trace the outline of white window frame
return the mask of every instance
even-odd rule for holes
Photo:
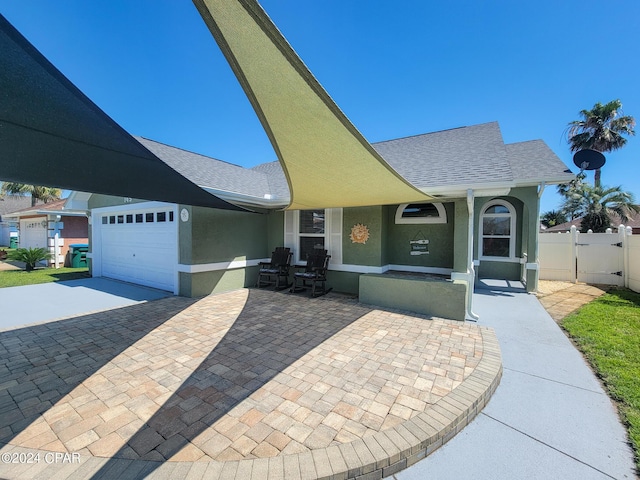
[[[408,203],[402,204],[397,208],[395,216],[395,224],[447,224],[447,219],[446,210],[443,204],[439,202],[416,202],[412,203]],[[436,217],[403,217],[402,215],[404,211],[408,206],[417,203],[431,203],[437,210],[440,216]]]
[[[285,211],[284,234],[284,244],[294,252],[293,261],[296,264],[306,264],[306,259],[300,259],[299,237],[323,237],[325,248],[331,256],[329,266],[329,270],[333,266],[342,264],[342,208],[325,209],[325,229],[324,234],[314,234],[300,233],[300,210],[293,211],[289,210]]]
[[[520,261],[516,257],[515,253],[516,247],[516,211],[512,204],[504,200],[492,200],[483,206],[479,219],[478,252],[478,258],[481,260],[505,262],[511,262]],[[483,230],[484,226],[484,221],[485,216],[504,218],[510,218],[510,232],[509,236],[504,235],[496,236],[487,235],[487,238],[509,238],[509,257],[489,256],[483,255],[483,247],[485,235]],[[508,209],[510,213],[494,214],[486,214],[486,211],[493,206],[501,206]]]
[[[328,223],[328,218],[327,209],[309,209],[313,211],[318,210],[322,210],[324,213],[324,224],[323,233],[300,233],[300,215],[301,211],[297,211],[296,233],[297,233],[295,254],[296,262],[302,264],[306,264],[306,259],[299,258],[300,254],[300,238],[322,238],[323,240],[324,249],[328,250],[328,245],[329,241],[327,237]]]

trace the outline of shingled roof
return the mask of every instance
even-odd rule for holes
[[[0,196],[0,221],[2,220],[2,216],[16,211],[25,209],[31,207],[31,201],[32,201],[30,196],[25,196],[9,195]],[[38,204],[43,203],[39,202]]]
[[[617,226],[622,225],[627,227],[631,227],[634,234],[640,233],[640,213],[631,212],[628,217],[627,221],[623,221],[617,214],[613,213],[609,215],[612,228],[615,230]],[[583,217],[579,217],[568,222],[545,228],[541,231],[544,233],[554,233],[571,231],[570,230],[573,225],[579,230],[581,229],[582,221]]]
[[[575,176],[560,160],[546,144],[543,140],[533,140],[529,141],[505,145],[513,174],[514,178],[517,182],[523,182],[532,180],[538,182],[543,179],[549,183],[563,183],[571,181]]]
[[[500,184],[511,184],[515,185],[536,184],[542,181],[549,183],[560,183],[569,181],[574,177],[562,162],[542,140],[536,140],[511,144],[504,144],[498,122],[488,123],[430,133],[372,144],[375,149],[402,175],[415,185],[428,192],[430,188]]]
[[[391,166],[412,183],[420,188],[439,187],[453,185],[465,185],[482,183],[505,182],[513,180],[511,167],[497,121],[474,126],[458,128],[381,142],[372,144],[375,148]]]
[[[485,187],[493,185],[505,186],[534,185],[543,181],[547,183],[564,183],[575,177],[542,140],[505,144],[497,122],[486,123],[380,142],[372,144],[377,151],[396,171],[415,186],[429,193],[430,189],[471,188],[475,185]],[[260,164],[252,168],[246,168],[139,137],[135,137],[147,148],[177,171],[202,187],[254,197],[278,199],[286,203],[289,197],[289,188],[282,168],[278,161]]]
[[[216,159],[171,146],[141,137],[133,137],[158,157],[176,171],[201,187],[227,192],[262,198],[271,194],[268,178],[266,174]]]

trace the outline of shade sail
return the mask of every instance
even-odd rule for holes
[[[357,130],[333,101],[296,54],[257,2],[250,0],[193,0],[245,91],[270,139],[287,177],[291,193],[290,209],[304,209],[376,205],[411,202],[430,199],[393,170]]]
[[[243,210],[207,192],[168,166],[138,142],[92,102],[27,41],[4,17],[0,15],[0,180],[57,187],[65,189],[234,210]]]

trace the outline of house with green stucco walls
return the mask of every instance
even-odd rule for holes
[[[546,186],[566,182],[574,178],[555,154],[540,140],[505,144],[497,122],[487,123],[370,144],[339,108],[257,3],[197,2],[204,20],[246,94],[273,147],[276,161],[245,168],[143,138],[134,138],[96,106],[6,21],[1,23],[3,47],[8,51],[4,89],[7,113],[0,138],[6,160],[2,170],[7,181],[76,189],[64,208],[90,212],[90,265],[92,274],[132,282],[193,297],[254,285],[260,262],[268,260],[273,249],[283,245],[293,249],[295,265],[304,263],[307,253],[320,246],[331,254],[328,280],[333,290],[359,296],[362,302],[456,319],[474,318],[472,295],[478,277],[522,281],[530,292],[537,290],[538,262],[539,199]]]
[[[303,264],[307,253],[322,246],[331,256],[327,283],[336,291],[359,296],[362,302],[462,320],[473,317],[471,301],[474,283],[479,278],[521,281],[528,291],[536,291],[538,275],[539,198],[547,185],[568,182],[574,176],[541,139],[505,145],[498,124],[493,122],[371,144],[387,163],[412,185],[429,192],[435,200],[431,202],[306,210],[286,210],[290,200],[287,179],[278,161],[245,168],[138,137],[140,143],[177,172],[218,197],[247,209],[240,212],[95,194],[74,194],[72,201],[84,205],[91,212],[90,255],[92,274],[168,290],[179,295],[194,297],[255,285],[260,261],[267,261],[275,247],[286,246],[293,250],[293,264]],[[317,187],[332,190],[330,184]]]

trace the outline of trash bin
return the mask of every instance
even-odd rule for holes
[[[71,266],[74,268],[88,267],[87,261],[88,244],[70,244],[71,252]]]
[[[12,236],[11,235],[10,240],[9,248],[14,249],[18,248],[18,237],[16,236]]]

